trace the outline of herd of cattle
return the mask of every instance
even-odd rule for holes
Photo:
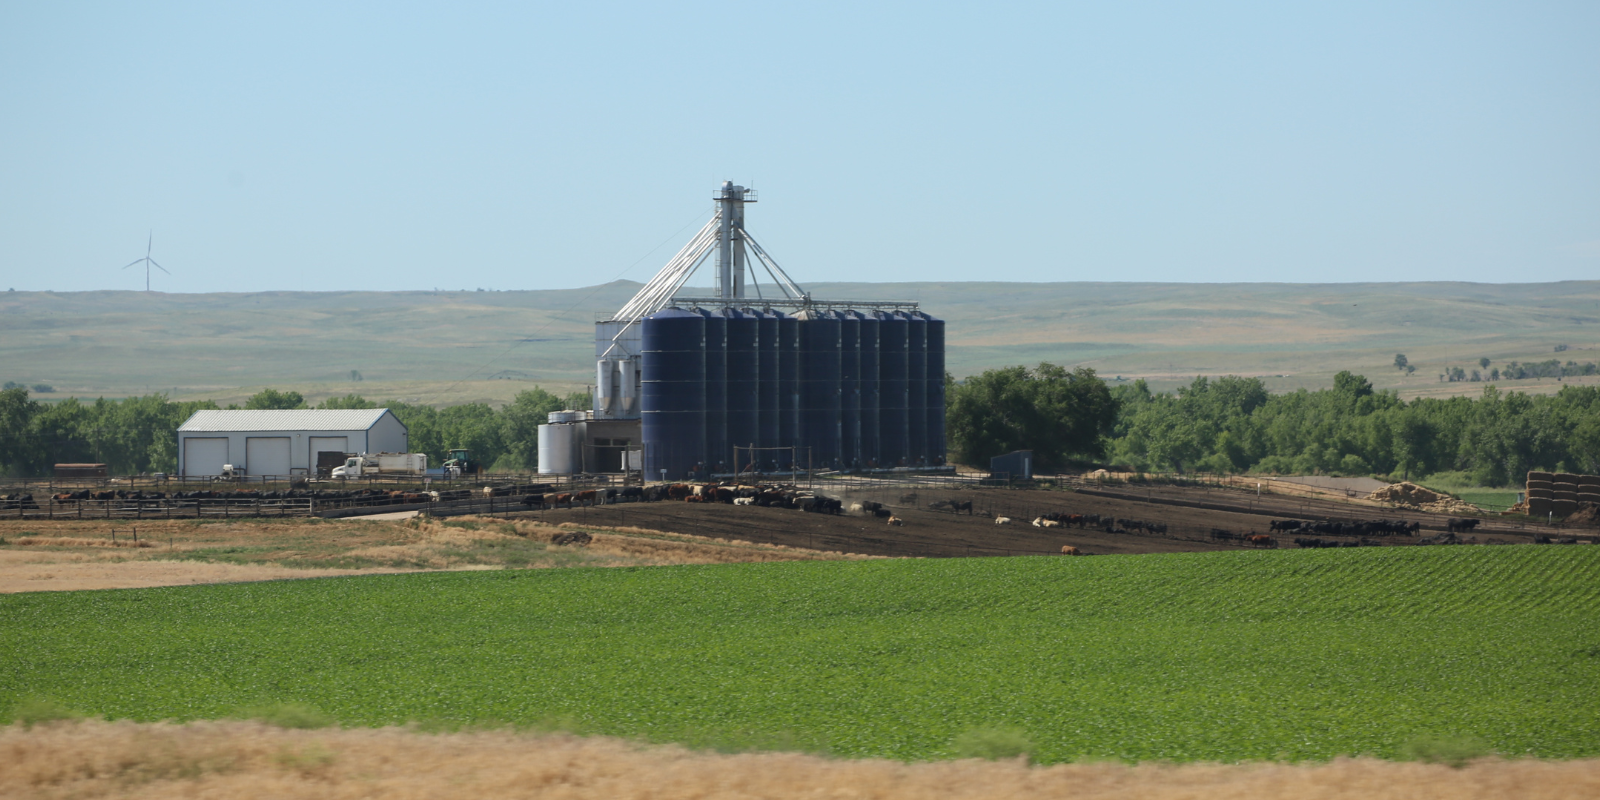
[[[678,483],[638,487],[607,488],[569,492],[536,492],[527,494],[519,501],[529,510],[582,507],[627,502],[647,502],[678,501],[692,503],[715,503],[796,509],[817,513],[843,514],[844,501],[789,485],[771,484],[700,484]],[[873,503],[867,511],[888,511],[880,504]],[[882,512],[884,518],[892,515]]]

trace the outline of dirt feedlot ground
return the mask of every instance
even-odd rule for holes
[[[430,570],[656,565],[871,556],[940,557],[1052,555],[1068,544],[1093,555],[1216,551],[1246,547],[1242,542],[1213,540],[1214,528],[1240,535],[1269,532],[1272,519],[1336,520],[1407,519],[1422,523],[1421,537],[1442,533],[1447,517],[1330,500],[1212,488],[1113,484],[1068,490],[1017,490],[954,486],[822,488],[849,503],[870,500],[888,504],[905,525],[891,528],[883,519],[861,514],[830,515],[752,506],[658,502],[497,514],[495,518],[290,520],[244,519],[225,521],[0,520],[0,593],[182,585]],[[1166,525],[1166,532],[1033,528],[1032,518],[1054,510]],[[1480,543],[1532,544],[1535,534],[1594,538],[1595,531],[1565,531],[1489,517],[1473,533]],[[596,533],[588,545],[564,547],[551,544],[551,536],[576,525]],[[972,500],[972,515],[930,510],[929,504],[944,500]],[[1386,546],[1414,546],[1420,537],[1375,537],[1368,540]],[[133,529],[141,531],[141,547],[128,547]],[[1294,535],[1279,535],[1278,546],[1292,548]],[[995,515],[1013,518],[1010,525],[995,525]]]
[[[788,509],[676,502],[627,503],[589,508],[551,509],[508,516],[603,526],[621,525],[806,548],[885,556],[948,557],[1059,554],[1065,544],[1094,555],[1210,551],[1244,548],[1243,543],[1213,541],[1211,531],[1218,528],[1235,534],[1270,533],[1270,522],[1277,519],[1342,520],[1403,519],[1422,523],[1418,537],[1367,537],[1388,545],[1403,546],[1445,531],[1448,516],[1306,498],[1197,487],[1116,485],[1075,491],[980,488],[891,488],[820,492],[844,498],[847,503],[871,500],[888,504],[905,525],[891,528],[884,520],[859,514],[827,515]],[[1092,528],[1040,529],[1029,524],[1034,517],[1052,511],[1106,516],[1167,525],[1165,535],[1137,532],[1111,534]],[[1473,534],[1482,543],[1532,543],[1535,535],[1570,535],[1574,533],[1490,518],[1483,520]],[[940,500],[972,500],[973,515],[934,511],[927,506]],[[1294,534],[1276,534],[1279,547],[1293,547]],[[996,525],[993,516],[1010,516],[1010,525]],[[1352,542],[1353,537],[1318,536]]]

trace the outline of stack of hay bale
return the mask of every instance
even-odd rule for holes
[[[1584,503],[1600,506],[1600,476],[1530,471],[1527,476],[1526,489],[1527,513],[1535,517],[1547,517],[1564,518],[1572,514]]]

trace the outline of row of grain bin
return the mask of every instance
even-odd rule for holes
[[[944,322],[919,311],[804,309],[793,315],[770,309],[671,307],[645,317],[641,325],[641,431],[646,475],[674,480],[738,471],[847,470],[939,466],[945,462],[944,397]]]
[[[1600,505],[1600,476],[1530,471],[1527,476],[1526,495],[1529,514],[1533,516],[1563,518],[1573,513],[1582,502]]]

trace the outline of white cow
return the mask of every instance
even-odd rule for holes
[[[995,518],[995,525],[1008,525],[1012,523],[1012,519],[1008,517],[1001,516]]]

